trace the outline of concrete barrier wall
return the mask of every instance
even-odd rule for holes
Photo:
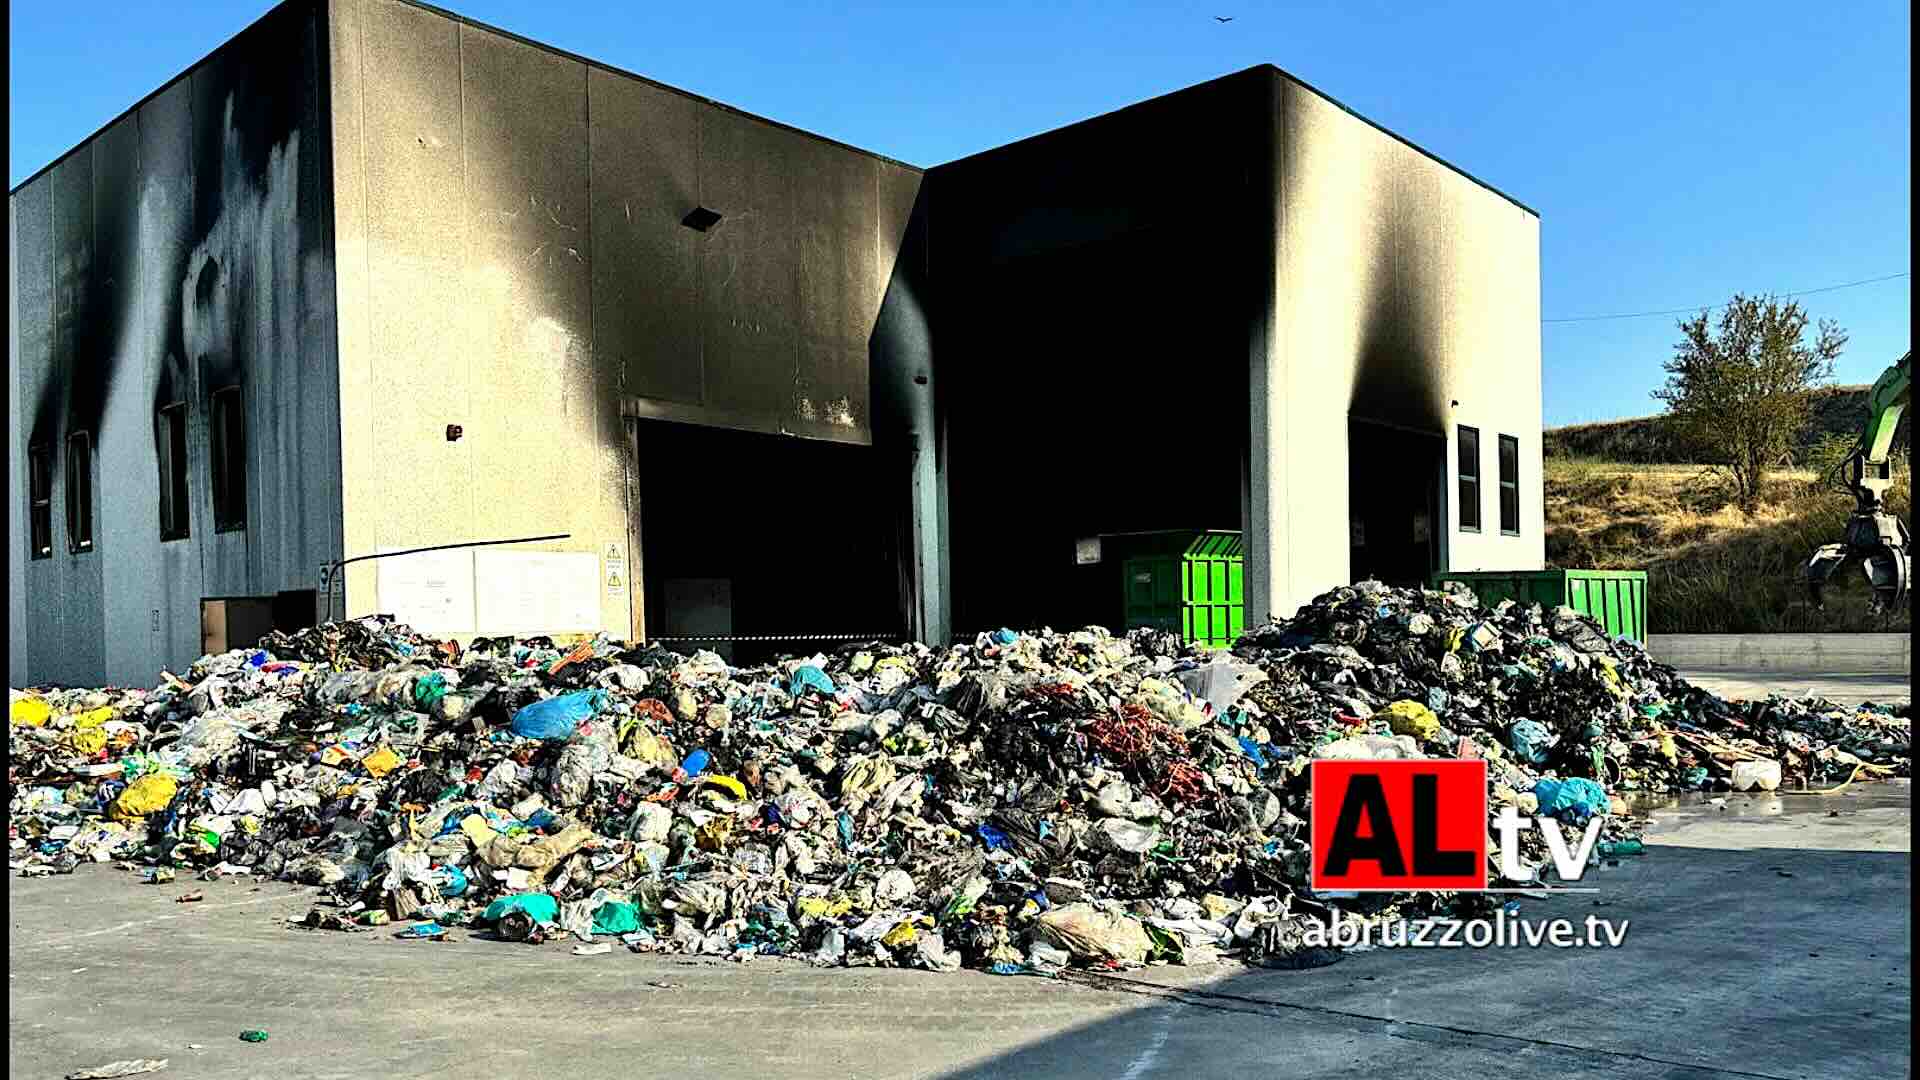
[[[1734,670],[1840,674],[1911,673],[1911,636],[1906,634],[1713,634],[1649,635],[1648,649],[1655,658],[1684,670]]]

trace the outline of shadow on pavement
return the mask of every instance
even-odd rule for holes
[[[1908,1074],[1911,1012],[1910,853],[1813,850],[1702,850],[1658,847],[1591,878],[1600,894],[1522,901],[1526,919],[1627,920],[1627,936],[1620,948],[1375,949],[1308,972],[1247,969],[1212,982],[1169,987],[1169,968],[1087,980],[1111,992],[1138,996],[1138,1010],[1009,1051],[947,1077],[1354,1076],[1562,1077],[1597,1075],[1681,1077],[1882,1077]]]

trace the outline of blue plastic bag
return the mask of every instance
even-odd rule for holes
[[[1546,760],[1548,751],[1558,740],[1544,724],[1530,719],[1522,719],[1515,723],[1509,733],[1510,746],[1516,757],[1525,762],[1539,764]]]
[[[1019,633],[1007,628],[1001,628],[993,633],[992,638],[995,643],[1002,646],[1014,644],[1019,638]]]
[[[590,719],[607,706],[608,694],[604,689],[577,691],[534,702],[517,711],[511,723],[513,733],[522,737],[545,740],[569,738],[582,722]]]
[[[1593,780],[1585,778],[1572,778],[1561,780],[1544,778],[1536,782],[1533,790],[1539,802],[1539,813],[1578,826],[1584,826],[1594,815],[1606,813],[1611,803],[1603,787]]]
[[[1237,740],[1242,752],[1258,766],[1264,768],[1267,763],[1265,755],[1260,744],[1248,736],[1238,736]]]

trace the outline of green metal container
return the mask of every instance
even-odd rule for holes
[[[1125,594],[1125,624],[1127,628],[1148,627],[1180,632],[1184,640],[1210,647],[1229,647],[1244,630],[1244,547],[1239,532],[1202,532],[1182,531],[1135,538],[1122,565]]]
[[[1625,636],[1644,645],[1646,641],[1647,575],[1645,571],[1566,570],[1445,572],[1434,575],[1434,585],[1456,580],[1468,585],[1483,603],[1492,606],[1506,599],[1540,604],[1549,609],[1565,605],[1597,619],[1611,637]]]

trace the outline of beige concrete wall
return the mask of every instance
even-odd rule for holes
[[[919,172],[429,10],[392,0],[332,0],[332,71],[340,318],[345,547],[349,556],[429,545],[567,532],[571,539],[533,547],[598,557],[599,625],[545,629],[638,633],[640,560],[631,529],[640,500],[626,424],[665,419],[868,444],[868,345]],[[350,614],[389,610],[400,587],[398,572],[363,563],[348,570],[343,607]],[[498,591],[527,583],[484,579],[498,560],[476,555],[470,606],[482,613]],[[697,204],[727,212],[722,227],[699,234],[680,221]],[[479,634],[530,628],[474,625]]]
[[[1544,564],[1541,455],[1538,216],[1275,71],[1274,123],[1276,265],[1272,317],[1253,343],[1253,445],[1250,460],[1249,620],[1288,612],[1321,591],[1348,581],[1348,426],[1350,418],[1377,420],[1446,437],[1446,511],[1443,523],[1443,564],[1454,569],[1538,569]],[[1459,532],[1454,434],[1458,423],[1479,427],[1483,441],[1483,526],[1478,535]],[[1500,535],[1495,481],[1497,434],[1519,439],[1521,529],[1517,537]]]
[[[1762,671],[1833,674],[1911,673],[1911,636],[1906,634],[1778,634],[1650,634],[1647,651],[1660,661],[1685,670]]]

